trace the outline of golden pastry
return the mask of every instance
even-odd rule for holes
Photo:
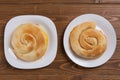
[[[30,61],[28,62],[33,61],[40,59],[45,53],[48,45],[48,37],[46,33],[41,29],[39,25],[37,25],[30,23],[26,23],[28,24],[22,24],[16,28],[16,29],[13,33],[11,40],[11,45],[14,52],[16,56],[20,59],[24,61]]]
[[[83,58],[89,59],[93,59],[98,57],[103,54],[106,49],[107,45],[107,41],[105,36],[101,31],[97,30],[96,29],[96,23],[94,22],[85,22],[81,24],[80,24],[73,28],[73,29],[70,34],[70,41],[71,49],[72,49],[74,53]]]

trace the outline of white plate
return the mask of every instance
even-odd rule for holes
[[[70,22],[70,24],[68,25],[64,34],[63,42],[65,51],[66,51],[66,53],[68,56],[72,61],[80,66],[90,68],[99,66],[103,64],[109,60],[112,56],[115,50],[116,46],[116,34],[113,28],[113,27],[108,20],[107,21],[104,17],[94,14],[85,14],[80,16],[79,16]],[[69,37],[70,33],[73,28],[74,27],[79,24],[87,21],[92,21],[96,22],[98,28],[102,30],[105,34],[107,38],[107,48],[105,52],[104,52],[102,56],[96,59],[90,60],[83,59],[79,57],[78,57],[71,51],[69,41]]]
[[[15,17],[8,21],[8,22],[5,28],[4,41],[4,46],[5,56],[7,60],[10,65],[16,68],[23,69],[32,69],[41,68],[47,66],[52,63],[56,56],[57,50],[57,34],[55,24],[48,18],[43,16],[35,15],[21,15],[23,16],[19,16]],[[23,24],[25,23],[29,23],[40,24],[45,31],[47,32],[49,40],[48,44],[48,48],[44,56],[40,59],[36,61],[32,62],[25,62],[17,58],[14,54],[11,48],[10,44],[10,40],[12,33],[18,25]]]

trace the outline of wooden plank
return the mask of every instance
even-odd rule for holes
[[[99,77],[99,80],[109,80],[109,77],[114,80],[119,80],[119,75],[113,75],[109,76],[108,74],[104,75],[100,74],[96,76],[97,75],[91,74],[87,75],[87,74],[82,75],[84,74],[80,74],[75,76],[73,75],[63,75],[59,76],[53,75],[54,76],[48,75],[49,76],[39,75],[16,75],[18,76],[14,75],[0,75],[0,79],[5,80],[9,80],[7,79],[12,80],[50,80],[48,79],[53,80],[57,80],[55,79],[60,80],[62,79],[63,80],[92,80],[90,79],[94,80],[97,80]]]
[[[30,3],[35,4],[33,3],[37,4],[42,3],[42,4],[47,3],[51,3],[49,4],[53,3],[52,4],[58,3],[56,4],[64,4],[68,3],[66,4],[71,3],[73,4],[78,3],[76,4],[81,3],[99,3],[99,0],[28,0],[30,1],[26,0],[20,0],[22,1],[16,0],[0,0],[0,3],[4,4],[7,3],[8,4],[9,3],[22,4],[32,4]]]
[[[1,4],[0,7],[0,15],[0,80],[9,80],[7,79],[14,80],[19,80],[23,79],[24,80],[28,79],[29,80],[38,79],[42,79],[46,80],[49,79],[56,80],[54,79],[77,80],[98,80],[96,79],[107,80],[111,79],[114,80],[118,80],[120,79],[119,74],[120,76],[120,54],[119,56],[120,48],[120,25],[120,21],[119,23],[120,17],[120,5],[116,4],[117,5],[109,4],[104,5],[102,4],[98,4],[100,5],[94,4],[53,4],[55,5],[49,4],[32,4],[28,5],[20,4]],[[46,16],[50,18],[55,22],[57,30],[58,36],[58,44],[59,42],[57,56],[55,60],[52,64],[47,67],[41,69],[29,70],[22,70],[16,69],[10,66],[7,62],[4,55],[4,46],[3,42],[5,25],[9,19],[18,15],[23,15],[26,14],[31,14],[42,15]],[[87,13],[93,13],[101,15],[108,19],[113,25],[116,31],[117,35],[117,47],[115,52],[113,56],[108,62],[101,66],[97,68],[89,69],[83,68],[73,63],[67,56],[64,50],[62,43],[64,32],[67,26],[71,20],[78,16],[82,14],[86,14]]]
[[[116,4],[120,3],[120,0],[100,0],[100,3],[113,3],[111,4],[116,3],[118,3]]]
[[[61,80],[68,80],[68,76],[63,76],[49,75],[46,76],[42,75],[25,75],[27,76],[23,75],[16,75],[18,76],[14,75],[5,75],[7,76],[3,75],[0,75],[0,79],[3,80],[9,80],[7,79],[12,80],[50,80],[48,79],[53,80],[57,80],[55,79],[59,80],[63,79]]]

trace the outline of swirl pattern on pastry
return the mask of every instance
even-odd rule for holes
[[[11,40],[11,45],[16,56],[20,59],[24,61],[30,61],[28,62],[33,61],[40,59],[45,53],[47,48],[48,42],[48,37],[46,33],[41,29],[39,25],[34,24],[30,23],[26,23],[28,24],[22,24],[16,28],[16,29],[13,33]]]
[[[80,24],[73,28],[73,29],[70,34],[70,41],[71,49],[72,49],[74,53],[83,58],[89,59],[93,59],[98,57],[103,54],[106,49],[107,45],[107,41],[105,35],[100,31],[95,29],[96,27],[96,23],[94,22],[85,22],[81,24]]]

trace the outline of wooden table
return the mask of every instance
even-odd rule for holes
[[[38,79],[45,80],[120,80],[120,33],[120,0],[34,0],[0,0],[0,80],[40,80]],[[20,15],[26,15],[24,14],[29,14],[42,15],[46,16],[52,19],[54,22],[56,26],[58,35],[58,43],[59,41],[57,55],[53,63],[47,67],[41,69],[29,70],[21,70],[11,67],[7,62],[5,58],[4,51],[4,32],[5,26],[9,19],[11,19],[13,17]],[[112,24],[117,34],[117,47],[115,52],[111,59],[108,62],[101,66],[97,68],[89,69],[83,68],[73,63],[67,56],[64,50],[63,45],[63,35],[67,25],[68,25],[71,20],[80,15],[87,13],[94,13],[103,16],[109,20]]]

